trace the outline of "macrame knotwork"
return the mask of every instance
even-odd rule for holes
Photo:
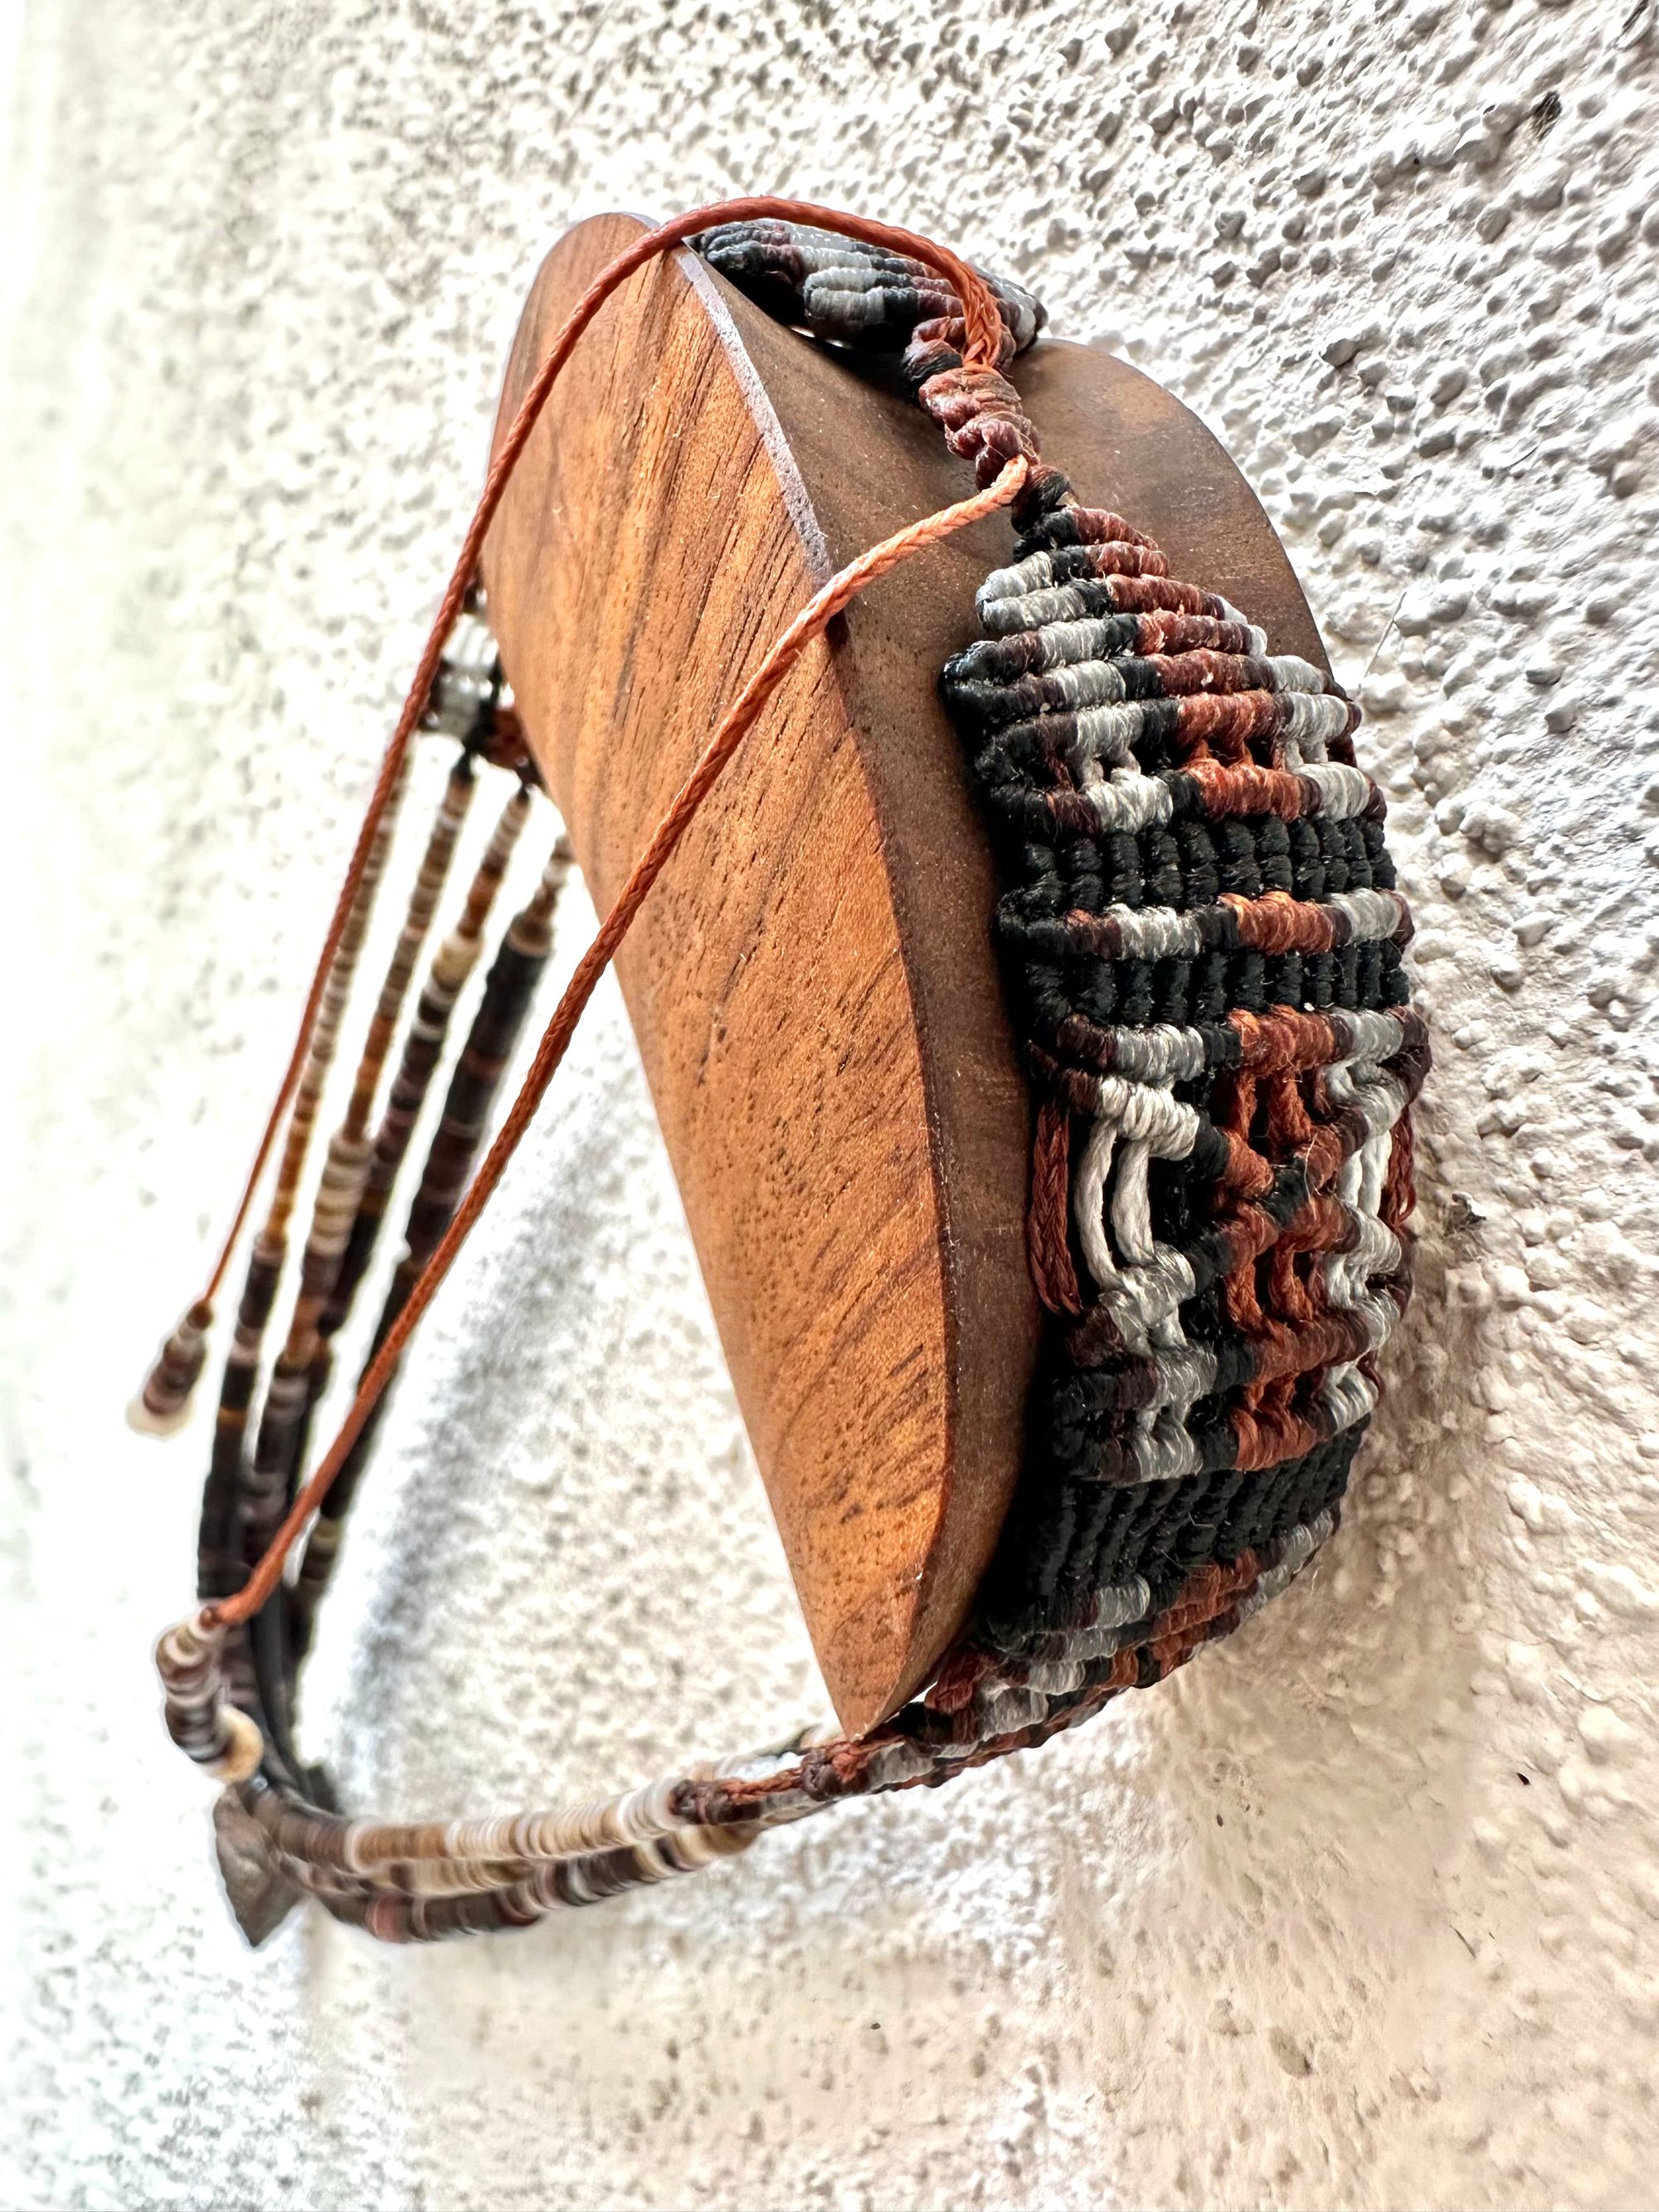
[[[202,1519],[198,1609],[157,1645],[168,1729],[183,1750],[221,1779],[220,1857],[243,1925],[258,1940],[301,1893],[388,1939],[510,1926],[705,1863],[836,1799],[937,1782],[1085,1720],[1124,1689],[1158,1680],[1285,1586],[1328,1538],[1379,1387],[1376,1360],[1407,1297],[1412,1103],[1427,1062],[1400,957],[1410,927],[1382,838],[1382,798],[1352,757],[1357,711],[1319,669],[1270,648],[1245,612],[1170,575],[1164,555],[1126,520],[1084,505],[1047,461],[1006,370],[1043,324],[1036,301],[927,241],[864,221],[759,199],[703,211],[649,234],[604,274],[560,332],[501,446],[372,794],[270,1125],[212,1281],[164,1347],[139,1402],[143,1424],[176,1426],[203,1364],[214,1304],[268,1160],[278,1162],[228,1352]],[[981,633],[942,677],[1005,872],[995,927],[1034,1098],[1028,1250],[1048,1322],[1017,1500],[972,1623],[925,1693],[861,1741],[829,1735],[690,1771],[586,1808],[448,1822],[380,1824],[345,1817],[292,1742],[293,1686],[388,1384],[418,1322],[541,1101],[595,982],[703,799],[802,650],[868,581],[1001,505],[1012,514],[1014,556],[979,592]],[[653,254],[687,240],[759,304],[821,339],[883,357],[973,471],[978,493],[899,533],[832,579],[750,676],[577,968],[492,1142],[484,1144],[495,1092],[534,996],[570,854],[558,835],[538,888],[507,928],[451,1073],[362,1382],[341,1431],[307,1475],[308,1434],[368,1265],[514,844],[539,802],[475,586],[477,558],[503,487],[561,367],[605,296]],[[264,1363],[307,1155],[405,783],[409,743],[422,726],[458,744],[325,1164],[280,1351]],[[483,763],[516,778],[458,915],[429,960],[424,952]]]

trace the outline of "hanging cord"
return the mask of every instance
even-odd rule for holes
[[[986,280],[950,250],[902,228],[811,204],[756,195],[699,209],[647,232],[609,264],[580,300],[550,346],[495,454],[379,769],[304,1004],[294,1046],[231,1223],[205,1286],[161,1350],[136,1402],[142,1427],[167,1433],[181,1425],[205,1361],[207,1337],[227,1270],[306,1066],[312,1034],[384,814],[399,783],[410,740],[426,712],[447,640],[474,585],[483,546],[508,483],[549,394],[578,341],[609,296],[635,271],[699,233],[726,223],[775,217],[812,224],[921,261],[946,278],[961,303],[964,339],[961,359],[966,369],[994,372],[1013,347],[995,296]]]

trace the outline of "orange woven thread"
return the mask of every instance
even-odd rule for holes
[[[202,1609],[203,1626],[234,1626],[256,1613],[276,1589],[289,1550],[334,1482],[372,1409],[396,1371],[402,1352],[484,1207],[540,1105],[599,979],[621,945],[646,896],[730,760],[804,648],[862,589],[902,563],[1014,499],[1027,477],[1030,465],[1022,457],[1011,463],[990,489],[907,526],[841,570],[792,621],[741,693],[665,813],[572,977],[535,1054],[519,1094],[434,1255],[368,1370],[338,1433],[242,1590]]]
[[[199,1326],[208,1320],[297,1086],[331,965],[358,890],[375,832],[431,692],[444,645],[473,582],[483,544],[518,459],[570,352],[607,297],[641,266],[701,231],[725,222],[771,217],[810,223],[920,259],[948,278],[963,306],[965,366],[995,368],[1005,331],[994,295],[981,277],[951,250],[902,228],[812,204],[769,196],[752,196],[705,206],[648,232],[605,269],[577,304],[551,345],[497,450],[379,769],[305,1000],[294,1046],[235,1212],[204,1291],[189,1310]]]
[[[1408,1117],[1403,1116],[1395,1125],[1379,1213],[1385,1224],[1398,1235],[1402,1233],[1416,1203],[1413,1125]]]
[[[1083,1312],[1083,1304],[1069,1243],[1071,1115],[1063,1104],[1052,1097],[1045,1097],[1039,1109],[1033,1139],[1030,1188],[1026,1219],[1029,1267],[1042,1302],[1048,1310],[1076,1317]]]

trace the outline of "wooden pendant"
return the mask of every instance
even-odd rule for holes
[[[699,816],[617,959],[621,981],[738,1395],[829,1691],[844,1728],[862,1734],[924,1684],[966,1618],[1014,1487],[1039,1322],[1023,1240],[1031,1114],[1003,1006],[988,925],[997,889],[993,854],[935,686],[942,662],[975,636],[975,588],[1012,556],[1007,517],[999,514],[893,574],[863,595],[782,688]],[[685,251],[651,264],[609,301],[577,349],[514,474],[483,558],[492,621],[530,742],[602,912],[741,683],[800,606],[849,557],[971,488],[927,417],[830,349],[778,325]],[[1044,447],[1091,502],[1109,503],[1158,538],[1176,572],[1226,596],[1266,629],[1272,650],[1325,659],[1288,560],[1254,495],[1210,432],[1157,384],[1103,352],[1042,340],[1012,369]],[[618,214],[579,224],[539,271],[512,349],[500,419],[507,421],[550,337],[589,280],[647,225]]]

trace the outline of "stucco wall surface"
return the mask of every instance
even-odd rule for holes
[[[1622,2206],[1658,2203],[1659,1407],[1656,1402],[1659,739],[1654,526],[1659,510],[1659,84],[1646,0],[950,6],[262,4],[42,0],[15,23],[4,243],[9,715],[5,1382],[1,2203],[24,2207],[1160,2206]],[[1217,425],[1269,504],[1368,717],[1369,762],[1389,787],[1439,1060],[1424,1108],[1421,1293],[1339,1543],[1289,1596],[1172,1683],[1050,1748],[926,1796],[845,1810],[689,1883],[486,1945],[391,1954],[305,1916],[248,1955],[215,1893],[204,1790],[161,1738],[146,1644],[184,1606],[203,1425],[160,1453],[120,1426],[122,1401],[192,1280],[244,1163],[355,808],[476,484],[500,363],[536,258],[572,217],[613,204],[664,212],[741,187],[787,189],[927,227],[1037,286],[1063,331],[1120,343]],[[823,1708],[617,1000],[608,991],[402,1390],[330,1620],[307,1723],[356,1801],[386,1812],[556,1800],[779,1733]]]

